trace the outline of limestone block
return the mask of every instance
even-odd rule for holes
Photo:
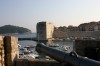
[[[0,48],[3,47],[4,43],[3,42],[4,36],[0,36]]]
[[[13,53],[9,54],[6,54],[7,58],[6,56],[6,62],[8,66],[12,66],[14,63],[15,59],[19,58],[17,57],[18,56]]]
[[[0,66],[2,66],[2,59],[0,54]]]
[[[1,62],[0,65],[1,66],[2,66]]]
[[[4,66],[4,43],[3,42],[4,36],[0,36],[0,66]]]
[[[9,36],[5,36],[4,41],[5,45],[4,45],[6,49],[5,48],[6,58],[5,56],[6,60],[6,64],[9,66],[12,66],[14,62],[15,59],[18,59],[19,55],[18,44],[18,38],[16,37]]]
[[[10,54],[6,54],[6,62],[7,66],[11,66],[12,64],[11,55]]]
[[[84,56],[86,55],[86,51],[87,53],[92,53],[92,51],[93,49],[92,48],[94,48],[94,51],[97,53],[97,55],[99,55],[99,58],[100,58],[100,41],[97,41],[97,40],[75,40],[75,42],[74,42],[74,48],[75,50],[79,55]],[[97,49],[97,51],[95,51]],[[88,49],[88,51],[87,50]],[[89,50],[89,49],[91,49]],[[91,50],[91,51],[90,50]]]
[[[21,59],[19,59],[15,61],[15,65],[18,66],[23,66],[23,60]]]
[[[23,66],[29,66],[29,62],[26,58],[23,62]]]

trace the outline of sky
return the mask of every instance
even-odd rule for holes
[[[9,25],[13,25],[27,28],[31,30],[33,31],[31,32],[36,32],[36,25],[38,22],[45,21],[53,23],[56,27],[61,26],[68,26],[70,25],[77,26],[82,23],[85,23],[93,21],[100,21],[100,0],[0,0],[0,26]]]

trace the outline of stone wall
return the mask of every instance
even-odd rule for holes
[[[4,66],[5,62],[4,57],[5,56],[4,51],[4,41],[3,43],[4,36],[0,36],[0,66]]]
[[[0,66],[13,66],[14,60],[18,58],[19,57],[18,54],[19,56],[18,43],[18,38],[17,37],[5,36],[0,36]]]
[[[57,30],[54,30],[53,37],[53,38],[57,39],[55,38],[64,39],[68,37],[66,32],[61,31]]]
[[[76,52],[77,53],[82,56],[90,58],[95,60],[99,60],[100,62],[100,41],[92,40],[75,40],[74,45],[74,49]]]
[[[68,31],[64,32],[64,31],[55,30],[53,34],[53,38],[59,38],[64,39],[74,37],[75,38],[76,37],[80,38],[85,37],[93,37],[97,39],[100,39],[100,31]]]
[[[15,62],[15,66],[66,66],[66,64],[64,63],[60,63],[56,61],[45,60],[41,59],[42,60],[38,59],[17,59]]]
[[[71,36],[76,37],[100,37],[100,31],[67,31],[66,33],[69,37],[73,37]]]

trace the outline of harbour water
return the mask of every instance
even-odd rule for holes
[[[70,46],[69,52],[73,50],[73,42],[71,41],[58,41],[53,43],[54,44],[59,44],[60,47],[65,46],[63,45]],[[36,46],[37,44],[37,42],[29,40],[25,40],[21,41],[18,41],[18,45],[19,44],[23,47],[30,45]],[[32,33],[34,34],[18,34],[18,37],[21,38],[32,37],[36,37],[36,33]],[[61,50],[63,48],[58,48],[58,50]]]

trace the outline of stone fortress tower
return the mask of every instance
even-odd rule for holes
[[[37,39],[41,41],[48,41],[48,40],[53,38],[54,26],[52,23],[48,23],[45,21],[37,23]]]

